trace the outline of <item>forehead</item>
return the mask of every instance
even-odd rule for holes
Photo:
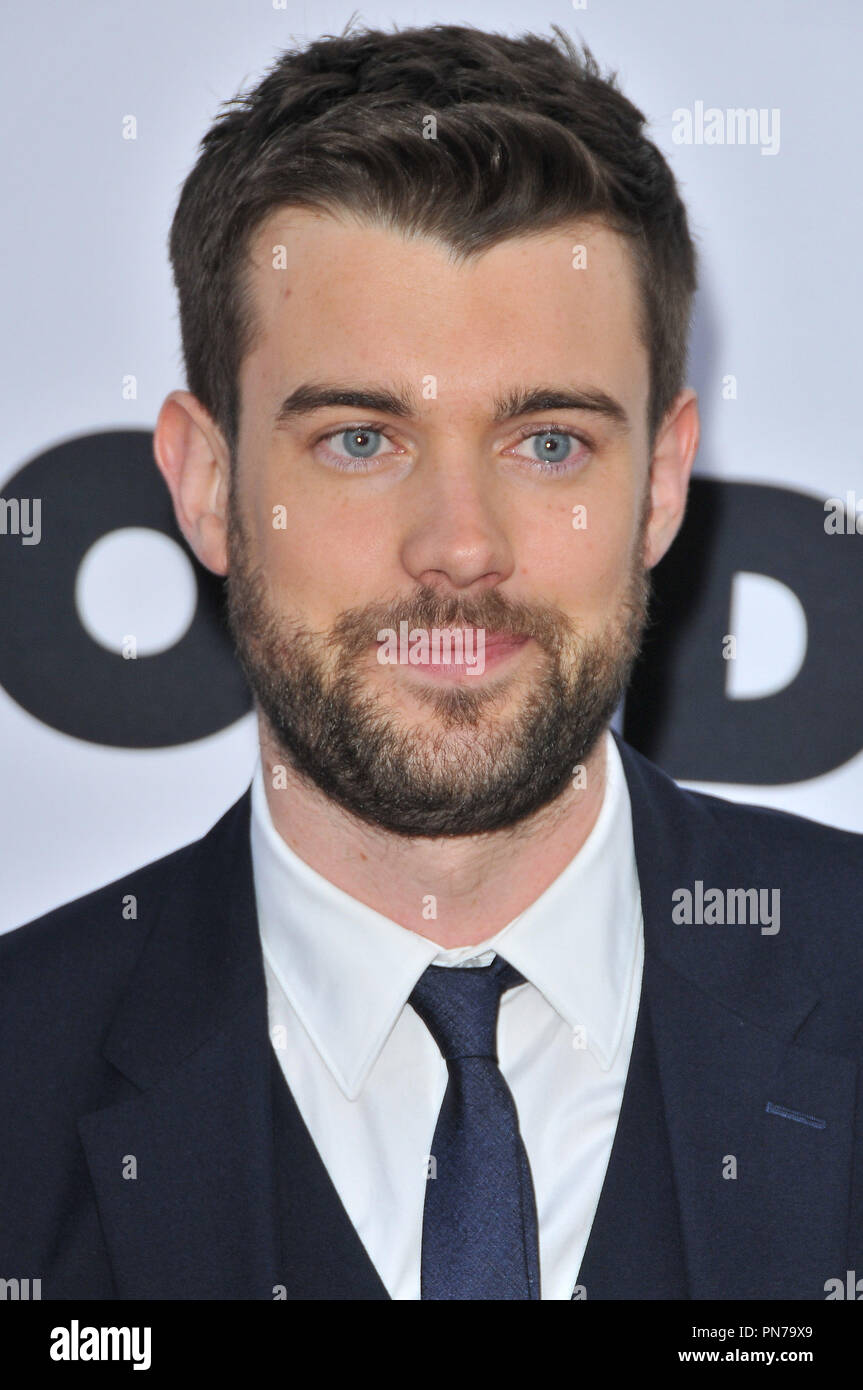
[[[251,238],[247,277],[257,325],[254,345],[242,367],[243,389],[280,391],[302,377],[348,378],[360,371],[365,379],[434,376],[451,397],[489,388],[509,378],[560,378],[561,371],[624,396],[636,414],[646,398],[648,365],[639,330],[639,295],[631,250],[622,235],[597,222],[579,221],[544,233],[514,236],[467,260],[460,260],[443,243],[382,226],[303,209],[284,208],[270,215]]]

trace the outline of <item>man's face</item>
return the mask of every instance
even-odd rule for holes
[[[513,238],[460,267],[430,240],[287,208],[267,219],[253,244],[251,282],[260,334],[241,371],[241,425],[230,507],[229,589],[232,630],[278,755],[356,816],[403,835],[466,835],[515,824],[560,796],[595,745],[623,692],[646,617],[645,525],[648,519],[647,354],[638,339],[636,281],[624,242],[607,228],[584,224],[540,236]],[[280,410],[300,386],[342,390],[345,403]],[[467,655],[460,664],[434,645],[434,629],[461,633]],[[536,393],[584,397],[571,403],[523,399]],[[576,244],[586,246],[586,267],[572,257]],[[272,248],[285,247],[285,269]]]

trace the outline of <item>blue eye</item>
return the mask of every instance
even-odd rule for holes
[[[368,425],[353,425],[345,429],[335,430],[318,441],[330,465],[345,472],[353,473],[370,471],[369,465],[383,462],[401,453],[398,449],[380,452],[382,444],[388,437],[383,430]]]
[[[547,463],[558,463],[563,461],[569,453],[573,436],[559,431],[546,431],[531,436],[534,452],[537,459]]]
[[[544,429],[526,429],[521,438],[522,447],[532,442],[531,457],[524,453],[511,453],[514,457],[529,465],[536,474],[550,476],[560,476],[569,475],[581,469],[593,455],[593,446],[580,435],[567,428],[551,426]]]
[[[348,452],[350,457],[361,459],[370,457],[374,454],[379,446],[382,435],[377,431],[365,428],[352,428],[342,432],[338,437],[342,445]]]

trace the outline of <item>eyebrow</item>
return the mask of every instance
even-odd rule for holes
[[[417,417],[419,401],[411,391],[331,383],[303,383],[288,394],[279,407],[274,420],[276,430],[294,419],[328,407],[345,407],[405,418]],[[493,422],[500,423],[530,413],[564,409],[595,412],[622,431],[630,430],[631,425],[627,412],[619,401],[603,390],[589,387],[577,388],[540,386],[528,388],[516,388],[494,400]]]

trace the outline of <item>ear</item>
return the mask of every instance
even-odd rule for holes
[[[644,568],[652,568],[662,559],[677,534],[684,517],[689,481],[700,438],[700,425],[696,393],[691,387],[678,394],[668,411],[658,433],[651,461],[650,480],[651,509],[645,533]]]
[[[196,397],[186,391],[175,391],[168,396],[161,407],[154,434],[154,452],[156,461],[171,494],[177,523],[190,546],[201,563],[216,574],[227,574],[227,507],[230,473],[230,456],[222,432]]]

